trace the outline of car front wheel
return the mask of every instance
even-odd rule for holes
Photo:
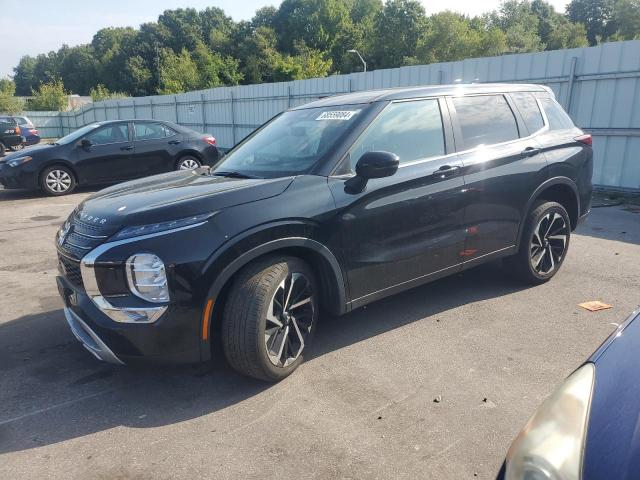
[[[40,177],[40,187],[48,194],[54,196],[59,196],[71,193],[75,189],[76,183],[74,175],[68,168],[61,166],[52,166],[43,171]]]
[[[224,309],[222,323],[222,343],[226,358],[232,367],[240,373],[260,380],[272,382],[281,380],[291,374],[303,361],[303,355],[312,337],[318,317],[318,290],[313,272],[306,263],[296,257],[280,256],[256,261],[245,268],[239,275],[232,286]]]
[[[506,266],[514,276],[527,283],[538,284],[548,281],[558,272],[565,258],[569,245],[571,233],[571,226],[570,219],[566,210],[561,204],[549,201],[541,201],[536,204],[526,220],[518,253],[506,260]]]

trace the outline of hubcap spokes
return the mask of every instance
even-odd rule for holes
[[[180,170],[193,170],[197,168],[198,168],[198,163],[195,161],[191,159],[187,159],[182,162],[180,166]]]
[[[547,275],[557,268],[564,255],[568,236],[568,227],[563,217],[559,214],[555,212],[551,212],[543,216],[534,231],[530,247],[530,257],[532,266],[535,272],[541,275]]]
[[[62,170],[52,170],[46,177],[45,181],[49,189],[57,193],[63,192],[69,189],[71,184],[71,180],[70,175],[66,172]]]
[[[313,293],[310,282],[303,274],[295,272],[288,275],[279,285],[270,303],[267,313],[265,329],[265,344],[268,356],[273,365],[280,367],[285,367],[291,364],[299,357],[305,346],[305,340],[311,331],[314,315],[314,306]]]

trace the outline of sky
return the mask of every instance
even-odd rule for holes
[[[153,21],[166,9],[193,7],[197,9],[203,9],[209,6],[216,6],[221,8],[236,21],[250,19],[258,8],[269,5],[278,5],[280,0],[98,0],[31,0],[17,3],[13,0],[0,0],[0,9],[2,13],[2,26],[0,26],[0,78],[11,75],[14,67],[23,55],[35,55],[59,49],[64,43],[71,46],[90,42],[95,32],[103,27],[126,26],[138,27],[141,23]],[[428,14],[448,9],[471,15],[476,15],[494,9],[500,4],[500,0],[479,1],[475,0],[421,0]],[[551,0],[550,3],[559,11],[563,11],[568,0]],[[9,5],[20,5],[20,8],[8,8]]]

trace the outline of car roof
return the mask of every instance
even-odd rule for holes
[[[292,110],[298,110],[310,108],[369,103],[381,101],[390,101],[433,96],[490,93],[502,93],[518,91],[530,91],[551,92],[549,88],[543,85],[529,84],[485,83],[483,84],[463,84],[435,85],[412,87],[403,87],[386,89],[362,91],[333,96],[325,98],[293,108]]]

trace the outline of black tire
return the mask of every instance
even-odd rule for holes
[[[314,333],[319,310],[317,285],[313,272],[307,264],[298,258],[286,256],[270,256],[251,263],[240,272],[234,282],[228,295],[223,314],[221,333],[222,346],[228,362],[235,370],[244,375],[268,382],[276,382],[290,375],[303,361],[303,354]],[[293,278],[293,291],[290,295],[289,307],[284,309],[287,313],[286,318],[279,308],[279,299],[284,299],[287,288]],[[271,307],[272,318],[281,323],[281,328],[266,318]],[[295,306],[307,298],[311,299],[300,306]],[[302,289],[307,284],[308,290]],[[278,350],[278,345],[284,346]]]
[[[191,155],[187,155],[180,158],[176,164],[176,170],[193,170],[198,167],[202,166],[202,162],[197,158]]]
[[[0,143],[0,157],[3,157],[5,155],[6,149],[5,145],[1,142]]]
[[[569,247],[571,232],[571,225],[569,216],[565,208],[560,203],[542,200],[536,203],[525,221],[524,229],[517,254],[505,259],[505,265],[511,274],[518,279],[529,284],[541,284],[550,280],[559,270],[565,258]]]
[[[60,196],[70,194],[76,188],[76,182],[74,174],[69,168],[59,165],[55,165],[45,169],[40,176],[40,187],[45,193],[51,196]],[[60,181],[59,183],[51,181],[57,177]]]

